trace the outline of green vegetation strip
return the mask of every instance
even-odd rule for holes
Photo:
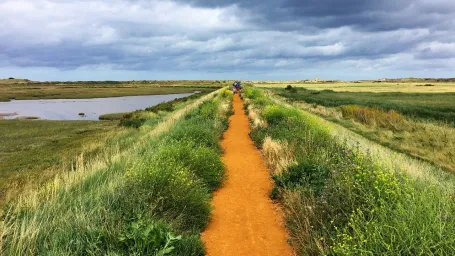
[[[232,95],[228,90],[221,90],[215,98],[213,93],[191,103],[173,114],[151,129],[146,126],[141,126],[136,137],[119,139],[118,147],[113,147],[110,154],[102,155],[98,160],[86,165],[79,166],[78,171],[66,179],[57,180],[37,192],[14,203],[4,215],[0,226],[1,250],[3,255],[204,255],[204,248],[198,236],[208,222],[210,211],[210,192],[220,185],[224,176],[224,167],[219,156],[221,152],[219,140],[228,124],[227,119],[231,110],[230,102]]]
[[[65,173],[72,170],[77,161],[82,162],[87,162],[101,154],[108,149],[126,146],[125,142],[134,140],[141,136],[141,131],[137,129],[127,129],[133,125],[125,125],[124,120],[129,120],[132,124],[139,123],[133,118],[140,118],[140,123],[132,127],[144,126],[144,130],[149,130],[168,117],[172,111],[180,109],[189,103],[210,92],[204,91],[190,96],[159,104],[153,107],[133,112],[129,118],[122,115],[122,122],[72,121],[28,120],[1,120],[0,125],[1,132],[0,139],[3,143],[0,146],[0,207],[7,201],[16,197],[23,192],[36,188],[51,179],[57,174]]]
[[[455,249],[455,210],[453,186],[444,186],[453,183],[453,177],[445,176],[434,173],[415,173],[425,169],[413,170],[417,165],[413,160],[407,159],[401,155],[394,159],[384,160],[385,154],[378,156],[358,143],[351,140],[349,136],[338,138],[334,128],[339,128],[324,121],[320,118],[266,97],[260,89],[250,87],[245,89],[244,95],[249,101],[248,111],[254,128],[251,135],[257,146],[261,148],[268,163],[275,171],[273,178],[276,184],[271,197],[281,200],[285,208],[287,224],[292,238],[292,242],[299,255],[450,255]]]
[[[324,90],[320,91],[308,90],[304,88],[296,88],[291,86],[284,90],[277,90],[278,94],[291,100],[308,102],[325,106],[359,105],[364,106],[376,106],[388,110],[394,110],[409,116],[421,118],[439,120],[450,123],[454,126],[455,114],[455,93],[409,93],[387,92],[383,93],[363,92],[337,92],[330,90]]]
[[[151,95],[173,94],[182,93],[188,93],[196,91],[214,91],[214,90],[230,84],[228,81],[132,81],[128,82],[110,81],[99,82],[95,81],[65,82],[41,82],[10,80],[0,80],[0,101],[8,101],[11,99],[21,100],[40,99],[73,99],[92,98],[115,97],[128,96]]]
[[[25,187],[39,185],[53,177],[56,173],[56,169],[65,165],[67,170],[71,165],[71,161],[77,156],[84,153],[86,159],[87,158],[102,151],[103,146],[110,137],[114,137],[124,132],[123,129],[117,129],[117,123],[111,122],[85,121],[59,121],[25,120],[2,120],[0,123],[0,155],[0,206],[9,198],[17,196]]]

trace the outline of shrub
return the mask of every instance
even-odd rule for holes
[[[344,118],[351,118],[356,120],[366,125],[375,126],[397,130],[401,129],[405,126],[407,122],[405,117],[397,112],[393,110],[385,111],[378,107],[366,107],[355,105],[345,105],[341,107],[341,111]]]
[[[186,138],[189,140],[175,141],[168,141],[168,146],[160,149],[157,153],[162,162],[179,162],[204,182],[211,191],[213,191],[221,185],[224,173],[224,166],[217,152],[213,149],[198,145],[196,145],[191,139],[193,138]]]
[[[233,92],[231,90],[225,89],[221,91],[220,96],[224,98],[231,99],[232,99],[233,95]]]
[[[99,116],[99,120],[111,120],[109,121],[117,120],[121,120],[123,119],[125,115],[130,114],[128,113],[110,113],[112,114],[107,114],[101,115]]]
[[[279,124],[281,122],[287,119],[287,111],[283,108],[275,105],[273,106],[268,105],[270,106],[266,106],[263,112],[263,115],[268,124],[273,125]]]
[[[174,106],[175,102],[172,101],[170,102],[159,103],[159,104],[145,109],[145,111],[149,111],[151,112],[158,113],[159,111],[163,111],[170,112],[174,110]]]
[[[210,196],[209,192],[200,179],[181,163],[176,161],[168,162],[163,162],[159,155],[150,155],[147,159],[136,164],[132,171],[129,172],[130,180],[129,185],[122,201],[125,206],[130,205],[125,209],[134,209],[141,205],[149,207],[144,209],[148,216],[154,216],[169,221],[173,221],[179,230],[200,230],[206,226],[209,220],[210,206]],[[134,198],[130,197],[134,194]]]
[[[218,140],[220,133],[214,130],[213,123],[201,120],[189,120],[191,121],[185,122],[186,126],[180,126],[173,130],[169,132],[167,137],[169,141],[176,141],[178,142],[187,141],[189,137],[190,139],[195,142],[195,145],[205,147],[216,149],[219,152],[221,152],[221,148],[218,143],[217,138]]]
[[[253,100],[259,97],[261,97],[261,93],[258,89],[250,87],[247,87],[243,89],[243,93],[246,98],[253,99]]]
[[[297,92],[297,88],[295,88],[290,85],[289,85],[284,89],[292,93],[296,93]]]
[[[174,237],[162,223],[146,223],[141,219],[132,222],[125,232],[119,236],[119,244],[125,248],[124,250],[132,254],[149,255],[167,255],[173,252],[176,241],[181,240],[181,236]]]
[[[146,121],[148,119],[143,118],[133,117],[125,117],[123,118],[122,118],[119,124],[121,126],[134,128],[138,128],[142,126]]]

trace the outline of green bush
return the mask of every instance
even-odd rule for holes
[[[138,128],[142,126],[147,120],[146,118],[135,118],[132,117],[128,118],[122,118],[119,124],[121,126],[134,128]]]
[[[153,216],[178,223],[177,227],[181,230],[199,230],[205,227],[208,222],[210,210],[210,197],[209,190],[200,179],[181,163],[176,161],[168,162],[161,161],[171,159],[161,159],[160,155],[151,155],[145,160],[138,163],[129,174],[131,178],[124,201],[131,200],[131,195],[135,195],[134,204],[150,205],[150,209],[145,209],[148,216]],[[134,205],[127,207],[134,208]]]
[[[171,112],[175,110],[177,105],[197,98],[208,92],[204,91],[205,92],[193,94],[189,96],[173,100],[168,102],[164,102],[154,106],[146,108],[144,111],[140,110],[125,114],[120,120],[119,125],[125,127],[138,128],[146,124],[151,125],[156,124],[159,120],[160,116],[159,112]],[[157,118],[151,118],[146,112],[150,112],[158,114]]]
[[[157,153],[162,162],[176,162],[180,163],[204,182],[205,185],[212,191],[219,187],[223,180],[224,170],[224,166],[221,160],[220,160],[218,152],[212,148],[208,148],[204,146],[196,145],[189,137],[188,140],[176,141],[167,141],[169,146],[162,148]]]
[[[119,242],[124,248],[124,249],[132,254],[149,255],[167,255],[174,251],[174,247],[173,245],[176,241],[181,240],[181,236],[176,237],[171,234],[163,224],[157,223],[146,223],[141,219],[131,223],[130,227],[124,233],[119,236]]]
[[[160,103],[159,104],[145,109],[145,111],[149,111],[151,112],[158,113],[159,111],[163,111],[170,112],[174,110],[174,105],[177,101],[176,100],[168,102]]]
[[[288,116],[287,113],[286,109],[283,108],[275,105],[270,105],[266,106],[262,114],[267,122],[268,124],[273,125],[279,124],[281,122],[287,119]]]

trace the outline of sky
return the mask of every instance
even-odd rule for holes
[[[36,80],[171,80],[192,79],[287,80],[312,79],[316,78],[349,80],[408,77],[455,77],[455,5],[452,0],[239,0],[148,0],[0,0],[0,78],[15,77]]]

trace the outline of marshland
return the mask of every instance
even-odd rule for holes
[[[165,87],[168,93],[192,92],[157,103],[146,101],[149,105],[125,112],[101,115],[98,120],[0,120],[0,152],[1,198],[0,247],[4,255],[106,255],[203,255],[217,250],[222,244],[230,254],[237,250],[231,244],[250,247],[250,251],[305,255],[356,255],[369,254],[400,255],[429,254],[446,255],[455,250],[454,226],[455,165],[453,157],[455,131],[451,117],[455,110],[452,99],[455,90],[449,82],[430,81],[442,91],[425,91],[419,85],[415,91],[404,92],[401,86],[388,85],[385,92],[371,86],[374,82],[356,83],[358,90],[352,92],[350,83],[333,82],[316,85],[309,82],[298,86],[290,82],[245,81],[241,93],[233,95],[229,85],[234,81],[162,82],[152,81]],[[151,82],[125,82],[118,88],[110,82],[110,94],[96,96],[123,96],[123,86],[143,86],[150,92],[159,87]],[[255,237],[272,236],[277,240],[256,248],[245,239],[240,245],[236,239],[245,232]],[[262,233],[249,232],[243,222],[247,222]],[[84,82],[82,86],[98,88],[99,83]],[[248,211],[224,214],[251,206]],[[244,119],[247,127],[240,126]],[[256,153],[255,161],[249,158]],[[23,95],[30,95],[26,88]]]

